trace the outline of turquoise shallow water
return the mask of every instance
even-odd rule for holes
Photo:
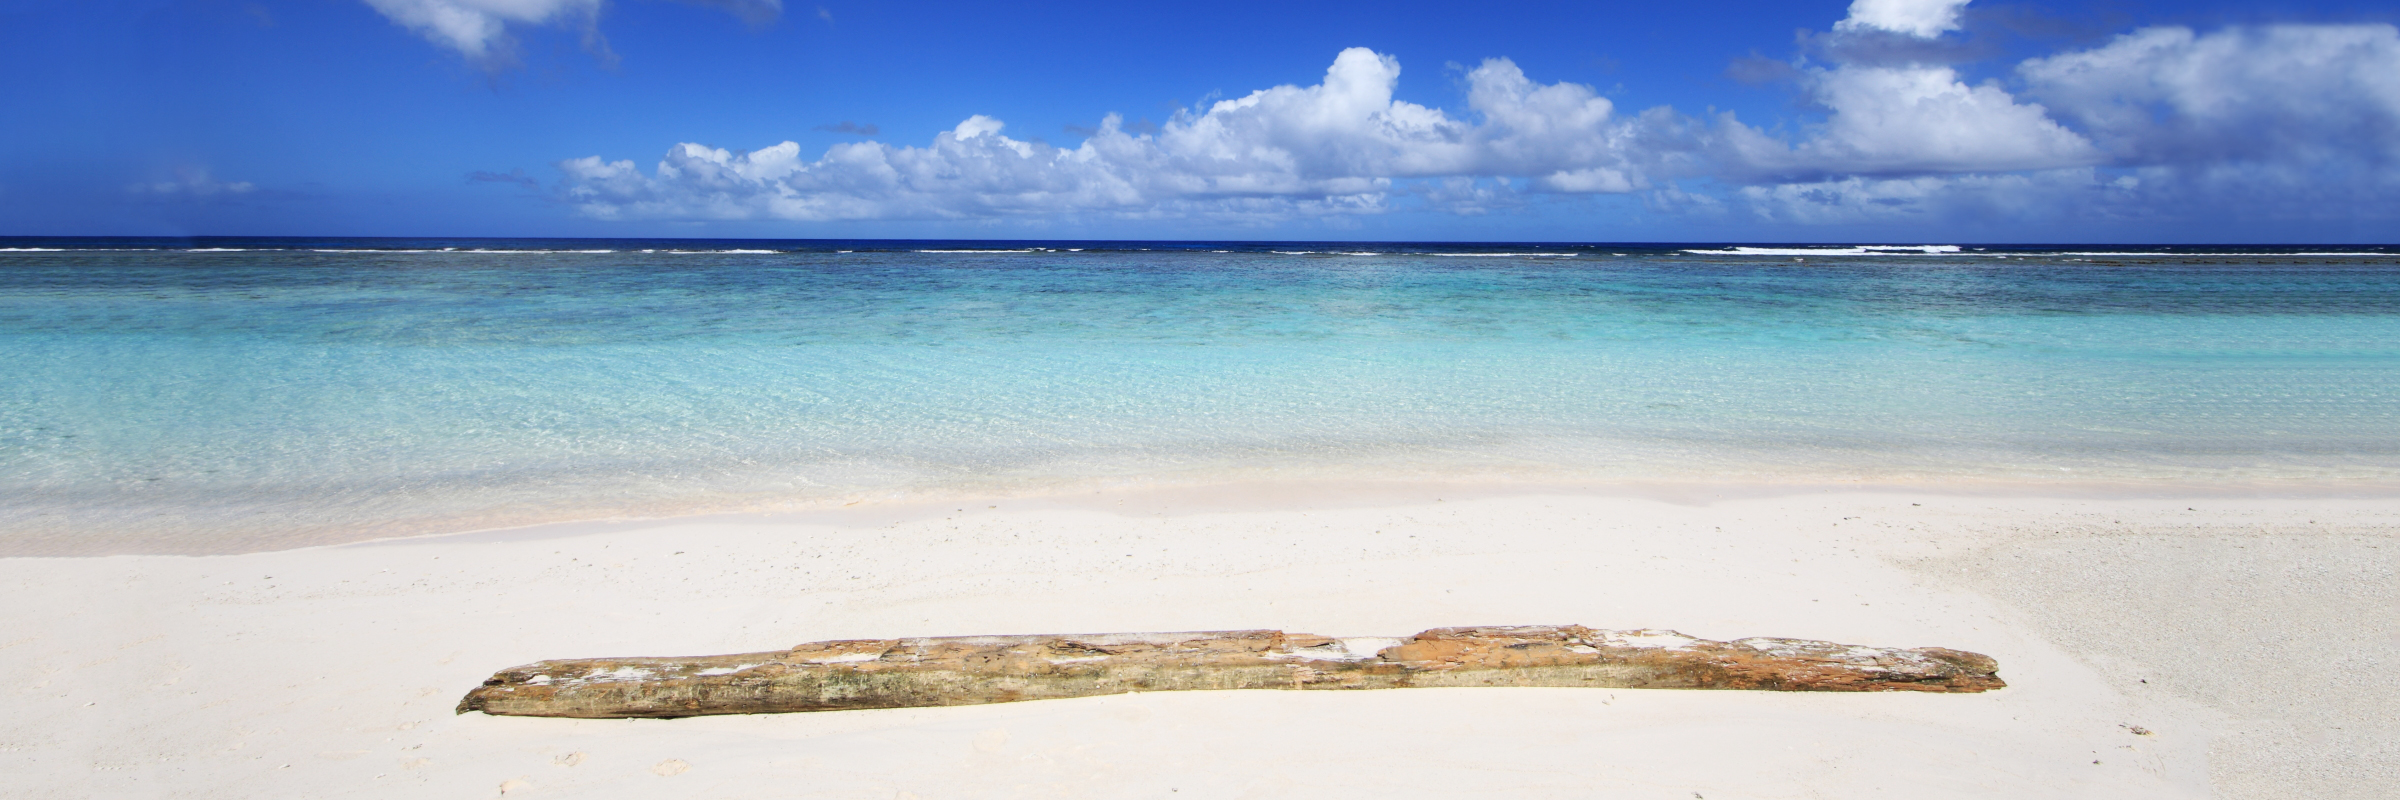
[[[1720,247],[1075,244],[1027,245],[882,243],[252,241],[176,243],[18,241],[0,255],[0,551],[17,552],[213,551],[560,520],[836,504],[862,498],[1039,491],[1077,485],[1306,477],[1493,478],[1586,481],[2232,483],[2379,486],[2400,478],[2400,271],[2391,254],[2081,250],[1690,252]]]

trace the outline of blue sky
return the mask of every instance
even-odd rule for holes
[[[2400,228],[2400,41],[2388,3],[1999,3],[1929,0],[1775,3],[1221,3],[1166,9],[1123,3],[801,4],[754,0],[214,0],[80,3],[1,0],[0,235],[295,235],[1146,238],[1656,241],[2392,242]]]

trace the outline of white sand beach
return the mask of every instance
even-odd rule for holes
[[[0,772],[17,798],[499,797],[1463,797],[1792,798],[2092,797],[2368,798],[2400,794],[2400,612],[2400,501],[2359,497],[2129,496],[1862,490],[1343,487],[1300,484],[913,506],[869,505],[817,515],[572,525],[235,555],[0,559],[0,675],[11,711],[0,717]],[[655,720],[573,720],[452,715],[458,697],[497,669],[548,658],[760,652],[823,639],[969,634],[1268,628],[1336,635],[1404,635],[1437,626],[1542,623],[1668,628],[1715,640],[1767,635],[1889,646],[1944,646],[1996,656],[2009,689],[1974,695],[1535,689],[1161,693],[969,707]]]

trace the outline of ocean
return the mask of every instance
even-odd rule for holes
[[[0,239],[0,553],[218,552],[562,521],[821,508],[861,502],[1301,479],[1927,486],[2388,487],[2400,474],[2400,251],[2390,248],[1057,242],[259,239]]]

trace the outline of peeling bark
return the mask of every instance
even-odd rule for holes
[[[501,671],[463,698],[457,713],[590,718],[662,717],[966,705],[1153,691],[1245,689],[1368,689],[1473,686],[1868,691],[1980,692],[2004,687],[1989,656],[1940,648],[1892,649],[1762,637],[1720,643],[1662,630],[1601,631],[1576,625],[1436,628],[1405,639],[1339,638],[1269,631],[993,636],[816,642],[777,652],[676,658],[612,658],[545,661]]]

